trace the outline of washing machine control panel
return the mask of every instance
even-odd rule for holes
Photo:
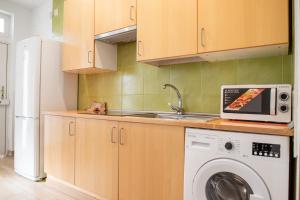
[[[279,144],[275,144],[259,143],[253,142],[252,147],[252,155],[257,156],[269,157],[280,158],[280,146]]]
[[[240,140],[230,137],[223,137],[218,139],[218,149],[219,151],[228,155],[229,154],[233,155],[237,155],[241,153],[240,142]]]

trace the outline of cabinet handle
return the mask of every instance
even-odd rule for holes
[[[111,132],[111,143],[116,144],[114,143],[118,143],[114,140],[114,129],[116,129],[116,127],[112,127]]]
[[[205,41],[205,28],[201,28],[201,46],[204,47],[206,46]]]
[[[91,64],[94,62],[92,61],[90,60],[92,59],[90,59],[93,52],[92,51],[88,51],[88,63]]]
[[[72,121],[70,122],[69,123],[69,135],[71,136],[75,136],[75,132],[74,134],[72,134],[71,129],[72,124],[74,124],[74,122]]]
[[[120,145],[125,145],[125,142],[123,140],[123,136],[124,128],[121,128],[119,132],[120,136]]]
[[[138,41],[138,56],[142,56],[141,51],[141,49],[142,41]]]
[[[130,6],[130,19],[133,21],[135,21],[134,13],[135,7],[136,6]]]

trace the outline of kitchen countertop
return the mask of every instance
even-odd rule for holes
[[[262,134],[266,134],[286,136],[293,136],[294,130],[290,128],[287,124],[268,123],[262,122],[258,122],[240,121],[234,120],[216,119],[206,122],[200,120],[180,119],[181,120],[175,119],[149,118],[143,117],[135,117],[126,115],[122,116],[114,115],[116,116],[106,115],[80,114],[78,111],[53,111],[51,112],[46,112],[42,114],[47,115],[52,115],[69,117],[80,118],[84,118],[104,120],[108,120],[124,122],[146,123],[153,124],[157,124],[175,126],[182,126],[188,128],[197,128],[217,130],[230,131],[242,132]]]

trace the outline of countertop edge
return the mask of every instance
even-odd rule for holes
[[[81,118],[92,119],[105,120],[125,122],[143,123],[152,124],[156,124],[174,126],[181,126],[187,128],[197,128],[215,130],[224,131],[243,132],[248,133],[263,134],[285,136],[294,136],[294,129],[289,128],[287,124],[278,124],[262,122],[250,122],[244,121],[228,120],[218,119],[207,122],[201,122],[194,120],[185,120],[167,119],[147,118],[141,117],[119,116],[92,115],[86,114],[80,114],[76,111],[51,111],[42,113],[42,115],[60,116],[67,117]]]

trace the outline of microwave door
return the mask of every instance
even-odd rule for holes
[[[277,89],[275,88],[271,88],[270,97],[270,115],[276,115],[276,103]]]

